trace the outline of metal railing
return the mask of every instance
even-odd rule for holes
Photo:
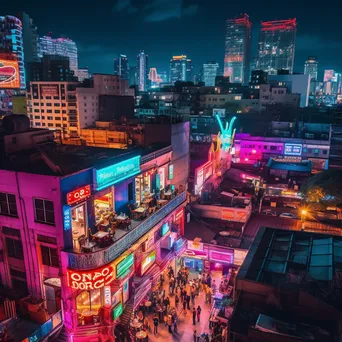
[[[90,253],[79,254],[67,251],[68,257],[68,267],[75,269],[80,269],[84,270],[89,269],[94,269],[107,264],[113,261],[150,230],[181,204],[186,201],[186,193],[185,190],[153,214],[140,223],[139,225],[117,240],[109,247]]]

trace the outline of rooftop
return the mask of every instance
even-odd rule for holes
[[[32,173],[37,174],[64,176],[75,173],[88,168],[95,167],[101,168],[138,155],[144,156],[164,148],[169,144],[159,144],[152,147],[142,148],[134,148],[122,150],[120,149],[102,148],[83,146],[67,145],[47,144],[35,147],[28,150],[23,150],[12,155],[6,159],[3,157],[1,168],[7,170]]]
[[[342,237],[329,235],[296,231],[281,230],[270,228],[261,227],[252,245],[238,276],[238,280],[247,280],[268,285],[280,290],[285,289],[291,291],[299,292],[302,290],[310,294],[340,311],[342,310],[342,284],[341,280],[342,260]]]
[[[267,164],[267,166],[271,169],[283,170],[301,172],[306,172],[311,173],[312,169],[312,162],[310,161],[295,162],[291,162],[287,161],[288,162],[277,161],[272,158],[270,158]]]

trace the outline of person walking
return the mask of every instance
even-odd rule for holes
[[[200,322],[201,309],[200,305],[198,305],[197,310],[197,322]]]
[[[155,336],[158,332],[158,330],[159,320],[157,314],[154,314],[153,318],[154,330],[154,331]]]
[[[191,299],[190,295],[187,295],[186,299],[187,309],[190,310],[190,299]]]
[[[177,293],[175,296],[175,307],[178,311],[179,300],[179,297]]]
[[[198,331],[194,330],[193,337],[193,342],[197,342],[197,332]]]
[[[183,310],[187,310],[186,309],[187,304],[185,300],[183,300]]]
[[[172,328],[171,330],[172,324],[172,316],[169,314],[167,318],[168,332],[171,333],[172,333]]]
[[[193,325],[197,324],[196,323],[196,315],[197,313],[195,307],[193,307],[192,315],[193,321]]]

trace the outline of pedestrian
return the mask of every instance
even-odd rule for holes
[[[196,317],[197,313],[195,307],[193,307],[192,314],[193,321],[193,325],[197,324],[196,323]]]
[[[187,301],[187,293],[185,289],[183,292],[183,300],[186,301]]]
[[[172,333],[172,328],[171,330],[172,324],[172,316],[169,314],[167,317],[167,321],[168,329],[169,333]]]
[[[212,281],[210,274],[208,274],[207,279],[206,281],[208,286],[211,288],[211,279]]]
[[[168,324],[168,317],[166,314],[164,317],[164,325],[167,326]]]
[[[197,332],[198,331],[194,330],[193,337],[193,342],[197,342]]]
[[[195,304],[195,295],[196,295],[195,291],[192,291],[191,294],[191,302],[194,307]]]
[[[178,334],[177,325],[177,316],[175,316],[174,321],[174,332]]]
[[[198,305],[197,310],[197,321],[200,322],[201,309],[200,305]]]
[[[186,300],[187,305],[187,309],[190,310],[190,299],[191,299],[190,295],[187,295]]]
[[[186,306],[187,304],[185,300],[183,302],[183,310],[186,310]]]
[[[215,280],[216,279],[214,279],[211,286],[212,289],[214,294],[216,293],[217,287]]]
[[[175,306],[178,311],[179,298],[178,294],[176,294],[175,297]]]
[[[153,318],[154,330],[154,334],[157,334],[158,333],[158,329],[159,321],[157,314],[154,314]]]

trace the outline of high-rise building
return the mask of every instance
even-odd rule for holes
[[[74,71],[77,76],[78,69],[78,51],[75,42],[67,38],[59,38],[55,39],[49,36],[40,37],[40,52],[41,58],[44,54],[49,55],[54,55],[65,56],[69,58],[70,62],[70,69]]]
[[[50,82],[77,82],[77,78],[74,73],[70,68],[70,62],[69,58],[65,56],[51,55],[44,55],[41,61],[37,62],[30,62],[26,64],[26,77],[32,82],[37,82],[41,81]]]
[[[202,80],[205,84],[207,86],[215,86],[215,81],[216,77],[218,74],[219,65],[217,62],[213,61],[208,61],[207,63],[203,64],[202,71]]]
[[[138,67],[134,66],[129,68],[129,85],[132,86],[137,84],[137,68]]]
[[[90,77],[88,67],[84,67],[86,68],[79,68],[77,74],[78,80],[81,82],[86,79],[90,79],[88,78]]]
[[[225,49],[224,70],[224,76],[229,76],[231,83],[243,83],[248,84],[249,76],[250,58],[251,36],[251,23],[247,14],[242,16],[227,20],[226,29]]]
[[[17,17],[22,21],[23,40],[24,54],[24,58],[25,64],[29,62],[34,62],[39,60],[39,38],[36,25],[34,25],[33,20],[28,14],[24,12],[20,12]]]
[[[128,80],[129,78],[129,70],[128,59],[126,55],[124,55],[120,54],[120,55],[118,58],[114,59],[114,75],[119,75],[121,79]]]
[[[268,76],[267,72],[260,70],[253,70],[251,74],[251,80],[249,84],[249,85],[251,89],[260,89],[260,85],[269,83],[268,82]]]
[[[325,70],[324,72],[324,76],[323,81],[326,82],[330,81],[334,81],[335,75],[335,71],[333,70]]]
[[[137,81],[138,89],[141,91],[146,91],[148,88],[148,55],[142,50],[137,56]]]
[[[261,28],[259,38],[259,46],[258,50],[259,54],[259,68],[264,71],[268,72],[269,75],[276,75],[278,70],[288,70],[291,75],[293,71],[296,37],[296,19],[294,19],[265,22],[261,22]]]
[[[0,16],[0,50],[6,53],[10,53],[16,56],[18,63],[20,78],[20,88],[25,90],[26,86],[25,72],[24,55],[24,51],[22,29],[22,23],[17,17],[11,16]]]
[[[309,56],[304,65],[304,74],[306,75],[310,75],[311,79],[316,81],[317,80],[318,70],[318,62],[316,57],[314,56]]]
[[[193,68],[191,59],[188,59],[186,55],[181,55],[179,56],[173,56],[173,57],[170,61],[170,66],[169,81],[173,84],[178,81],[193,81]]]
[[[161,77],[160,76],[157,72],[157,69],[155,68],[150,68],[149,75],[149,79],[151,83],[151,87],[154,88],[159,87],[159,86],[162,81]]]

